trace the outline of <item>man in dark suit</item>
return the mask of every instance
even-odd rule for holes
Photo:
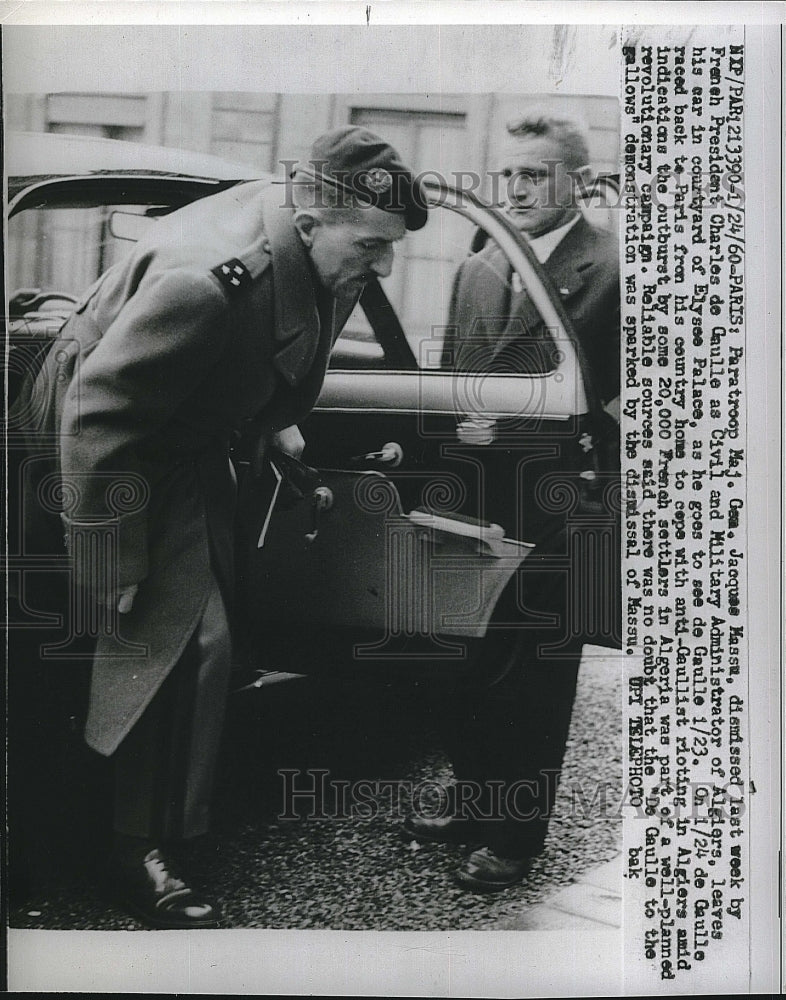
[[[368,279],[390,274],[396,241],[426,223],[426,208],[419,186],[392,146],[363,128],[348,126],[323,134],[287,186],[258,181],[239,185],[185,207],[158,222],[152,235],[103,275],[81,299],[50,352],[34,390],[39,430],[60,435],[58,486],[65,536],[84,606],[98,623],[86,732],[87,745],[115,760],[114,846],[110,866],[111,883],[125,906],[154,927],[189,928],[217,926],[218,905],[174,874],[163,845],[204,833],[208,828],[214,768],[220,739],[230,666],[229,612],[232,602],[235,483],[229,456],[230,436],[249,423],[258,435],[260,454],[271,444],[297,457],[304,446],[297,425],[318,399],[332,345]]]
[[[530,115],[510,125],[501,183],[508,216],[523,233],[563,305],[584,352],[601,399],[615,413],[619,391],[619,280],[618,243],[613,235],[589,225],[576,204],[577,188],[586,175],[588,152],[585,136],[577,124],[567,119]],[[554,366],[548,351],[552,343],[543,330],[539,312],[511,270],[508,258],[493,241],[462,263],[454,282],[449,323],[443,351],[443,366],[462,371],[549,371]]]
[[[543,848],[565,750],[584,637],[571,628],[571,589],[588,574],[573,570],[574,583],[562,573],[544,572],[543,567],[569,553],[565,515],[545,517],[535,549],[523,564],[518,589],[527,611],[552,616],[555,625],[522,629],[514,662],[490,683],[475,675],[463,679],[443,706],[446,739],[457,779],[447,816],[409,816],[403,827],[404,836],[424,842],[472,843],[476,848],[455,874],[460,885],[475,891],[497,891],[523,880],[534,858]],[[507,215],[527,239],[572,324],[583,359],[584,381],[601,417],[617,428],[620,357],[620,305],[617,239],[589,225],[578,207],[576,193],[590,161],[586,137],[578,123],[566,118],[530,112],[508,126],[509,138],[502,174]],[[442,364],[460,371],[545,373],[556,368],[556,345],[499,247],[493,242],[465,260],[456,278]],[[487,515],[511,528],[517,523],[521,497],[490,497]],[[612,512],[601,509],[591,529],[619,543]],[[462,432],[472,444],[471,420]]]

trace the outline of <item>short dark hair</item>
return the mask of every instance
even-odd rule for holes
[[[545,137],[558,142],[563,152],[567,169],[574,169],[588,165],[589,159],[587,130],[577,119],[564,115],[544,113],[533,110],[528,110],[518,117],[508,122],[506,127],[509,134],[515,138],[523,138],[528,136]]]

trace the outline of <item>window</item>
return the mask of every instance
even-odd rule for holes
[[[60,291],[78,295],[114,262],[123,245],[112,237],[108,228],[111,209],[104,207],[42,209],[24,212],[12,219],[9,227],[8,278],[11,292],[23,288]],[[86,136],[139,142],[144,139],[148,102],[145,96],[121,95],[51,94],[46,101],[47,131],[57,134]]]
[[[433,212],[424,230],[408,234],[397,248],[393,274],[381,283],[400,320],[414,354],[422,366],[434,367],[433,351],[428,351],[430,360],[426,362],[419,347],[423,342],[432,341],[447,319],[453,277],[458,266],[468,253],[474,231],[471,224],[453,211],[440,210]],[[403,159],[418,173],[435,172],[449,180],[456,165],[462,162],[466,140],[466,116],[460,113],[412,112],[382,109],[354,108],[351,113],[351,123],[365,126],[381,135],[397,149]],[[347,325],[344,337],[357,340],[373,340],[373,332],[360,311],[356,309]]]
[[[408,234],[396,247],[392,276],[379,282],[397,316],[419,368],[440,368],[441,346],[445,326],[449,320],[451,295],[457,270],[469,253],[478,229],[472,222],[446,207],[435,207],[430,213],[429,221],[422,230]],[[358,305],[345,327],[332,358],[332,367],[397,368],[395,358],[384,352],[370,324]],[[355,364],[350,363],[350,357],[355,357]]]
[[[10,220],[8,230],[10,252],[8,258],[8,284],[11,295],[22,289],[38,289],[48,292],[62,292],[78,297],[109,267],[127,253],[133,245],[132,239],[124,234],[129,229],[128,216],[141,216],[140,225],[151,224],[144,216],[148,206],[121,205],[116,207],[102,205],[88,208],[51,207],[26,210]]]
[[[98,94],[61,93],[48,95],[46,101],[46,119],[48,123],[48,131],[87,135],[143,142],[149,117],[149,103],[146,95],[123,94],[112,95]]]

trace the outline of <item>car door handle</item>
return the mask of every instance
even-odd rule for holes
[[[374,462],[378,464],[393,468],[398,467],[403,462],[403,449],[397,442],[389,442],[382,447],[379,451],[371,452],[361,456],[355,456],[352,461]]]

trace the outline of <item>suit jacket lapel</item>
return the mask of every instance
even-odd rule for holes
[[[526,290],[519,291],[513,291],[511,295],[508,328],[505,332],[505,339],[509,340],[522,335],[533,334],[542,324],[540,313]]]
[[[592,258],[587,255],[586,250],[588,223],[582,218],[571,229],[542,266],[554,292],[562,301],[566,301],[581,290],[587,277],[587,270],[592,264]],[[537,339],[543,328],[543,322],[539,312],[526,290],[512,293],[509,311],[510,322],[496,344],[494,352],[495,356],[505,350],[523,336]]]
[[[526,290],[512,292],[506,312],[507,322],[493,342],[493,358],[501,360],[505,356],[511,364],[531,365],[534,370],[549,370],[552,363],[550,357],[553,351],[553,343],[546,331],[539,311]],[[586,267],[592,262],[583,253],[587,235],[584,231],[588,225],[582,217],[571,229],[542,266],[555,294],[564,301],[576,294],[584,284]],[[516,362],[516,358],[519,351],[524,352]]]
[[[543,265],[544,269],[560,299],[565,301],[580,291],[588,277],[588,270],[593,264],[593,259],[588,250],[592,233],[591,228],[583,216],[566,235]]]

